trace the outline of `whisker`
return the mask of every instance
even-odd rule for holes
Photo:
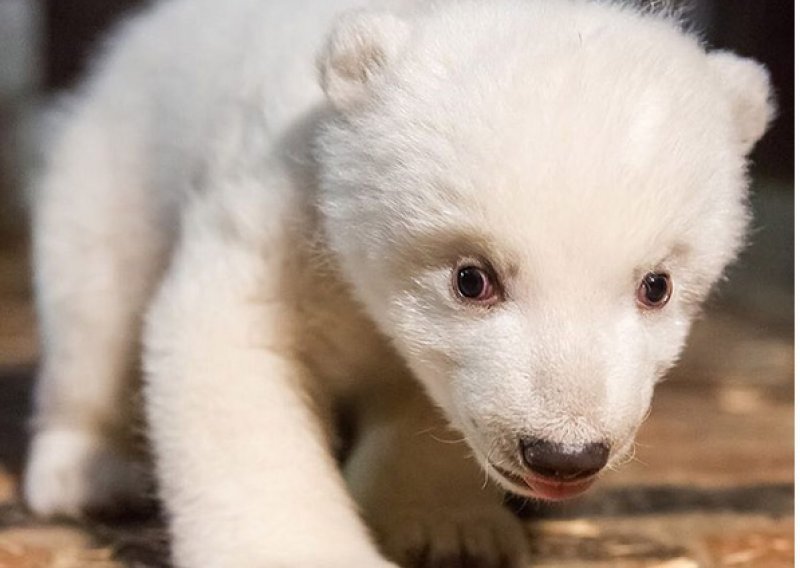
[[[431,427],[420,431],[415,435],[420,436],[427,434],[431,438],[439,442],[446,444],[458,444],[462,443],[466,441],[465,435],[455,439],[450,439],[450,440],[442,438],[433,433],[436,429],[435,427]]]
[[[630,451],[626,457],[621,463],[617,465],[617,469],[622,467],[632,462],[636,462],[646,466],[648,465],[636,456],[636,452],[638,443],[634,442],[631,446]]]
[[[433,434],[429,434],[430,437],[438,442],[446,444],[461,444],[465,442],[467,438],[463,437],[456,439],[449,440],[441,438]]]
[[[492,452],[496,449],[498,438],[494,438],[490,444],[489,449],[487,453],[485,458],[484,475],[484,481],[482,486],[482,490],[485,490],[488,485],[489,481],[489,469],[492,463],[491,458]]]
[[[644,461],[637,456],[637,450],[639,446],[641,446],[642,445],[635,442],[634,442],[633,446],[633,450],[631,454],[630,461],[634,461],[641,464],[645,466],[649,466],[649,464]]]

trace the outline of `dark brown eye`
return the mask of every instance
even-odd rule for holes
[[[490,273],[483,269],[472,265],[457,268],[455,274],[455,287],[458,294],[463,298],[473,302],[488,303],[496,300],[496,286]]]
[[[637,294],[637,300],[642,307],[649,309],[655,309],[663,307],[669,301],[672,291],[672,283],[669,275],[665,273],[651,273],[646,274],[643,278],[639,286]]]

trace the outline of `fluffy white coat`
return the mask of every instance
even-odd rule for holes
[[[148,475],[130,425],[138,420],[134,399],[140,367],[144,369],[145,421],[153,447],[158,485],[169,519],[175,565],[182,567],[359,567],[403,564],[473,558],[482,566],[525,563],[525,534],[487,479],[521,495],[538,496],[493,467],[524,475],[518,440],[529,435],[569,447],[600,441],[611,447],[611,465],[623,462],[650,403],[653,386],[678,356],[698,305],[734,257],[746,226],[746,155],[763,133],[772,114],[768,76],[760,65],[725,52],[708,52],[671,19],[614,4],[561,0],[456,1],[351,11],[356,0],[172,0],[127,23],[72,102],[53,141],[46,172],[37,191],[34,231],[36,282],[43,346],[33,444],[24,489],[30,508],[42,515],[73,515],[135,499],[148,489]],[[491,307],[472,305],[453,290],[453,271],[468,263],[490,263],[504,297]],[[659,310],[644,310],[635,297],[644,273],[669,273],[674,287],[669,303]],[[336,411],[345,407],[357,433],[342,472],[334,457]]]

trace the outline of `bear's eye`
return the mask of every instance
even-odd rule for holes
[[[663,273],[656,273],[650,272],[643,277],[640,283],[637,293],[637,299],[639,304],[646,309],[656,309],[665,306],[669,300],[672,292],[672,283],[669,274]]]
[[[487,270],[474,265],[467,265],[456,268],[454,276],[454,287],[458,295],[462,298],[471,302],[482,303],[492,303],[497,300],[497,286],[494,278],[491,272]]]

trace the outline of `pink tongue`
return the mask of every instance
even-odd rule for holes
[[[594,478],[576,482],[564,483],[545,480],[539,477],[526,475],[523,480],[539,498],[547,500],[557,501],[575,497],[584,492],[593,484]]]

